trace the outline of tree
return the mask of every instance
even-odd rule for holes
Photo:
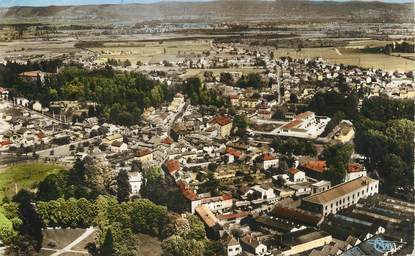
[[[163,240],[162,247],[163,251],[162,255],[165,256],[202,256],[203,254],[204,248],[204,244],[202,241],[198,241],[193,239],[189,240],[187,240],[179,236],[174,236],[164,241]]]
[[[42,230],[42,225],[41,220],[38,215],[32,203],[33,201],[34,195],[26,190],[22,190],[13,197],[13,201],[17,203],[18,205],[19,218],[20,218],[22,222],[17,229],[20,234],[22,239],[19,243],[19,249],[29,255],[31,250],[39,251],[41,248],[43,239]]]
[[[295,104],[298,103],[298,98],[296,94],[291,93],[290,96],[290,102]]]
[[[124,169],[120,171],[117,177],[117,188],[118,186],[117,193],[117,198],[119,202],[123,202],[128,201],[131,191],[131,186],[129,182],[129,179],[128,172]]]
[[[346,172],[347,165],[353,152],[353,146],[348,144],[344,145],[340,144],[331,145],[326,147],[323,151],[322,155],[326,162],[328,169],[324,174],[326,179],[330,180],[334,186],[339,183],[343,182]]]
[[[44,180],[40,182],[38,186],[37,199],[40,201],[47,201],[54,200],[63,196],[64,194],[64,187],[66,186],[64,178],[65,177],[61,174],[52,174],[47,176]]]
[[[228,72],[224,72],[220,73],[220,82],[221,82],[228,85],[233,85],[234,83],[234,79],[232,75]]]
[[[113,242],[113,237],[111,228],[107,228],[109,229],[106,231],[105,239],[101,247],[100,254],[102,256],[110,256],[115,255],[114,247]]]

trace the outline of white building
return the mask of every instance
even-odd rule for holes
[[[377,193],[379,189],[379,181],[365,176],[363,176],[356,179],[335,186],[323,192],[311,195],[307,197],[302,200],[302,204],[311,211],[318,212],[324,215],[327,215],[331,213],[336,213],[340,210],[348,207],[355,204],[362,198],[366,198]]]
[[[129,181],[131,188],[131,196],[139,196],[140,191],[142,183],[142,174],[139,172],[129,172]]]
[[[289,122],[285,124],[280,127],[276,131],[278,135],[285,136],[303,138],[308,138],[313,139],[318,137],[324,130],[327,124],[331,119],[328,117],[322,117],[316,118],[315,113],[308,111],[297,115]]]
[[[346,170],[345,181],[346,182],[353,180],[360,177],[367,176],[367,173],[363,165],[357,163],[353,163],[348,165]]]

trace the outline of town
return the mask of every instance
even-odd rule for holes
[[[203,39],[204,49],[197,53],[180,51],[173,57],[166,42],[158,41],[162,53],[156,59],[136,60],[132,51],[88,50],[83,57],[73,54],[33,62],[25,57],[5,58],[0,66],[0,160],[2,165],[25,173],[1,177],[0,237],[6,253],[14,251],[30,256],[35,250],[41,255],[278,255],[410,255],[414,248],[414,202],[413,171],[415,75],[413,70],[389,70],[336,63],[321,57],[281,56],[276,54],[276,47],[221,40]],[[181,29],[180,25],[154,26],[156,34]],[[148,33],[151,24],[137,29]],[[400,40],[391,51],[406,43]],[[341,50],[334,48],[335,54],[342,55]],[[32,172],[20,167],[27,165]]]

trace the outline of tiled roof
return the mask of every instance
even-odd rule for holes
[[[138,156],[141,157],[151,154],[151,151],[149,149],[145,148],[144,149],[140,149],[137,153]]]
[[[203,205],[201,205],[195,209],[196,212],[207,226],[210,227],[211,227],[215,226],[218,221],[214,214],[213,214],[207,206]]]
[[[233,121],[228,117],[224,116],[219,116],[215,117],[212,121],[212,122],[221,125],[219,126],[224,126],[229,124]]]
[[[286,171],[289,173],[293,175],[299,172],[299,170],[293,167],[291,168],[290,168]]]
[[[230,147],[227,147],[226,149],[226,153],[227,153],[234,156],[234,157],[239,158],[243,155],[242,154],[241,152],[234,149]]]
[[[348,164],[347,167],[346,171],[349,173],[358,172],[363,171],[364,169],[363,165],[356,163],[352,163],[354,164]]]
[[[313,161],[306,162],[306,163],[301,166],[305,168],[307,169],[321,173],[322,173],[327,170],[326,161],[313,160]]]
[[[166,163],[166,167],[169,173],[172,174],[180,170],[180,165],[179,161],[175,160],[168,160]]]

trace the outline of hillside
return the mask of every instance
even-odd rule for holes
[[[163,2],[148,4],[104,5],[70,6],[28,7],[12,7],[0,10],[0,19],[22,21],[30,19],[39,19],[45,21],[57,21],[62,20],[69,21],[104,22],[136,22],[160,20],[167,21],[180,21],[187,20],[208,22],[213,21],[291,21],[300,20],[304,21],[315,20],[337,20],[379,22],[408,22],[412,21],[413,12],[411,4],[397,4],[377,2],[318,2],[302,0],[282,0],[268,1],[246,0],[239,1],[233,0],[223,0],[208,2]]]

